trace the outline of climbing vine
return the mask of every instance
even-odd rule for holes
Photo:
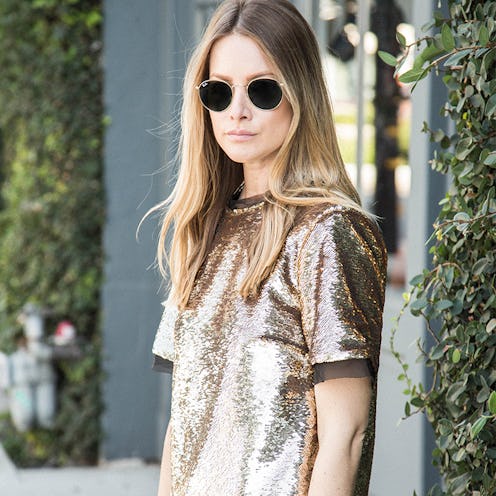
[[[395,66],[397,75],[402,70],[409,52],[416,50],[415,65],[399,77],[400,81],[416,84],[431,72],[442,79],[447,89],[447,100],[441,110],[442,114],[452,122],[452,132],[432,128],[425,122],[424,129],[439,146],[432,160],[432,168],[452,179],[446,197],[441,202],[431,239],[432,270],[427,270],[413,278],[405,305],[413,315],[424,317],[433,345],[419,341],[420,358],[432,372],[432,385],[416,384],[408,374],[408,364],[403,362],[394,347],[394,332],[392,340],[393,351],[403,367],[400,379],[406,381],[408,398],[405,408],[406,416],[423,411],[434,428],[437,445],[433,453],[433,459],[443,478],[443,485],[431,487],[429,495],[450,495],[490,496],[496,494],[496,204],[495,176],[496,170],[496,1],[447,0],[446,13],[438,12],[424,31],[434,31],[410,44],[398,33],[398,39],[405,52],[398,58],[386,53],[379,54],[385,62]]]

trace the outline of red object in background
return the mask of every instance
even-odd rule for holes
[[[54,343],[57,345],[66,345],[74,341],[76,336],[76,330],[74,326],[70,321],[64,320],[59,323],[56,328],[54,335]]]

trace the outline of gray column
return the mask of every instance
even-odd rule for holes
[[[404,404],[407,397],[401,392],[407,385],[396,378],[402,371],[389,349],[389,338],[393,324],[390,319],[397,316],[402,304],[401,291],[389,288],[386,305],[380,378],[376,450],[370,496],[394,496],[400,494],[412,494],[414,490],[423,495],[439,479],[431,463],[434,444],[430,426],[421,414],[400,422],[400,418],[404,416]],[[444,128],[448,124],[438,115],[445,97],[445,91],[439,77],[431,76],[418,84],[412,94],[411,140],[409,153],[412,178],[407,220],[407,281],[430,265],[430,258],[425,243],[432,231],[432,224],[438,212],[438,202],[445,193],[445,178],[431,169],[429,161],[433,156],[434,149],[427,134],[420,132],[425,120],[434,128]],[[410,365],[409,374],[416,382],[429,380],[429,372],[423,365],[415,362],[418,355],[416,341],[419,337],[428,339],[423,319],[411,316],[408,309],[401,320],[396,339],[396,348],[401,353],[402,359]],[[413,21],[419,38],[423,34],[419,28],[431,19],[437,1],[421,0],[413,3]]]
[[[162,64],[165,49],[163,35],[168,13],[164,2],[160,0],[137,2],[129,0],[105,0],[104,5],[104,68],[105,78],[104,97],[106,114],[110,119],[105,138],[105,184],[107,199],[107,220],[105,228],[105,281],[102,294],[103,302],[103,360],[105,376],[103,391],[105,410],[102,421],[105,436],[101,452],[103,459],[130,457],[156,458],[160,452],[167,418],[168,384],[164,376],[151,371],[151,346],[161,311],[160,280],[155,270],[149,268],[154,262],[157,237],[157,219],[146,221],[137,241],[135,235],[138,224],[147,209],[162,199],[166,193],[171,171],[156,172],[166,163],[165,151],[170,143],[165,135],[163,141],[147,131],[170,117],[166,115],[163,80],[166,75]]]
[[[409,277],[413,277],[424,269],[431,267],[431,258],[425,243],[432,233],[434,222],[440,210],[439,202],[445,195],[447,188],[447,177],[431,169],[429,162],[434,156],[434,151],[440,146],[429,141],[428,135],[418,133],[426,120],[431,128],[447,130],[451,123],[439,113],[447,98],[446,88],[442,82],[441,77],[431,74],[426,80],[419,83],[413,93],[412,136],[410,150],[412,173],[412,191],[409,208],[408,247],[408,259]],[[423,416],[423,432],[422,439],[424,456],[422,461],[423,479],[424,485],[422,494],[439,481],[439,474],[432,464],[432,454],[435,444],[432,428]],[[415,3],[413,12],[416,26],[424,25],[432,19],[433,13],[438,7],[436,0],[425,0]],[[432,339],[425,327],[423,320],[416,319],[416,335],[423,334],[427,346],[432,345]],[[423,368],[423,383],[430,385],[432,378],[431,370]]]

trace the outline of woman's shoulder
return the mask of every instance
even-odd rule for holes
[[[383,237],[379,227],[374,217],[363,210],[354,207],[328,202],[322,202],[316,204],[299,207],[294,219],[293,230],[304,236],[307,242],[320,243],[331,240],[338,241],[352,238],[356,242],[369,245],[375,245],[381,251],[385,252]]]
[[[306,227],[312,230],[319,226],[329,225],[329,227],[335,224],[345,223],[352,225],[363,225],[378,229],[377,223],[373,216],[361,209],[345,205],[328,202],[320,202],[315,204],[298,207],[294,221],[294,227]]]

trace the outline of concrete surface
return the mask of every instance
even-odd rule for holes
[[[124,460],[96,467],[86,468],[63,468],[57,469],[49,468],[16,470],[0,445],[0,496],[7,496],[132,496],[155,496],[158,485],[159,465],[147,465],[138,460]]]

